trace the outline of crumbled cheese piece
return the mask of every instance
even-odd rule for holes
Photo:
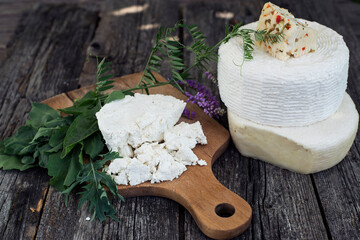
[[[161,160],[158,166],[158,168],[156,172],[155,171],[152,177],[151,182],[152,183],[154,183],[162,181],[171,181],[175,178],[177,178],[187,169],[185,165],[174,160],[170,154],[168,157]]]
[[[89,221],[92,219],[90,217],[85,217],[87,218],[84,220]]]
[[[117,183],[115,184],[122,185],[128,185],[128,177],[125,171],[123,171],[119,172],[117,175],[113,175],[114,181]]]
[[[281,60],[286,60],[291,57],[299,57],[305,54],[316,50],[317,31],[300,22],[287,10],[269,2],[264,4],[258,23],[257,30],[265,30],[269,33],[274,34],[283,32],[284,38],[279,42],[273,44],[269,41],[262,42],[256,41],[256,45],[261,48],[272,56]]]
[[[132,185],[136,185],[149,180],[152,178],[152,174],[148,165],[141,163],[138,159],[134,158],[132,158],[131,161],[126,170],[126,172],[128,176],[129,184]]]
[[[200,166],[204,166],[208,164],[207,163],[205,160],[199,160],[198,163]]]
[[[135,154],[138,160],[144,164],[148,165],[149,166],[152,173],[155,172],[161,158],[160,156],[169,153],[163,148],[163,144],[159,144],[156,142],[154,143],[144,143],[142,146],[135,150]]]
[[[183,122],[177,125],[165,132],[164,137],[164,139],[166,143],[166,148],[170,150],[178,150],[183,147],[185,147],[193,149],[196,145],[198,143],[203,144],[207,144],[207,140],[202,130],[201,124],[198,120],[196,123],[190,124]]]
[[[125,158],[118,158],[113,160],[111,165],[109,165],[107,171],[109,174],[116,173],[120,172],[121,171],[125,170],[131,161],[132,160],[128,157],[123,157]]]
[[[109,149],[119,152],[122,157],[133,157],[133,148],[137,148],[146,142],[162,141],[165,131],[175,125],[179,119],[185,107],[186,103],[171,96],[167,96],[158,94],[152,95],[136,94],[133,96],[127,96],[123,99],[114,101],[104,105],[96,115],[98,122],[99,128]]]
[[[125,158],[118,158],[113,160],[106,170],[107,173],[114,176],[113,177],[115,182],[120,185],[128,185],[128,177],[126,172],[127,168],[131,161],[131,158],[127,157],[123,157]]]
[[[195,165],[197,164],[199,160],[198,158],[191,149],[192,148],[184,147],[180,147],[177,152],[176,150],[173,154],[175,160],[182,163],[186,165]]]

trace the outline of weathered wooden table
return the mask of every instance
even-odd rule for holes
[[[213,1],[188,1],[144,0],[124,1],[109,0],[101,1],[98,8],[95,1],[74,5],[68,3],[61,5],[39,4],[25,13],[19,21],[15,33],[5,49],[5,56],[0,64],[0,139],[12,134],[25,121],[31,102],[43,100],[57,94],[95,83],[95,60],[85,61],[88,52],[113,60],[113,73],[117,76],[142,71],[154,40],[154,36],[159,26],[170,26],[182,18],[186,24],[198,24],[208,37],[209,44],[213,44],[223,37],[225,24],[239,22],[248,23],[257,19],[264,2],[259,0]],[[354,144],[346,158],[338,165],[330,169],[316,174],[306,175],[297,174],[259,161],[241,156],[232,144],[213,166],[215,176],[227,187],[248,201],[253,209],[252,225],[238,239],[360,239],[360,153],[358,148],[360,139],[358,134]],[[49,186],[49,178],[43,169],[32,169],[23,172],[15,171],[0,171],[0,238],[7,239],[207,239],[200,231],[189,213],[181,206],[170,200],[154,197],[140,197],[128,198],[125,203],[113,198],[120,223],[108,219],[103,223],[84,220],[89,216],[86,205],[80,213],[77,209],[78,196],[71,194],[68,209],[64,204],[64,196]],[[358,109],[360,109],[360,59],[359,26],[351,24],[358,21],[341,11],[343,3],[358,9],[359,4],[338,0],[323,1],[301,0],[291,3],[283,0],[274,2],[289,9],[298,17],[316,21],[332,28],[343,35],[351,53],[347,91],[352,97]],[[201,79],[195,71],[196,78],[209,86],[214,93],[218,94],[217,86]],[[179,40],[188,43],[189,37],[182,32],[178,32]],[[167,67],[165,63],[162,74],[167,77]],[[218,120],[227,127],[226,117]],[[191,62],[191,55],[186,55],[185,62]],[[214,71],[217,64],[212,64]]]

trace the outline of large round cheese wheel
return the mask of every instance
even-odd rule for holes
[[[315,22],[308,22],[309,26],[318,31],[317,49],[313,52],[298,58],[291,58],[286,61],[278,60],[255,46],[253,53],[253,59],[242,64],[243,54],[242,38],[238,37],[230,39],[227,43],[221,45],[219,49],[218,74],[219,87],[222,100],[230,111],[244,118],[258,123],[275,126],[306,126],[325,119],[332,115],[339,107],[343,99],[347,83],[349,59],[349,51],[342,37],[333,30]],[[256,29],[257,21],[242,27],[249,29]]]
[[[327,119],[308,126],[298,127],[277,127],[258,124],[240,117],[231,111],[228,111],[229,127],[231,135],[235,145],[242,155],[256,158],[293,171],[306,174],[321,171],[329,168],[340,162],[346,155],[350,148],[354,140],[358,128],[359,116],[353,102],[348,94],[346,94],[340,107],[334,114]]]

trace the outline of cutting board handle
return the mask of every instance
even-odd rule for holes
[[[237,236],[247,229],[250,223],[252,212],[251,208],[247,202],[239,196],[222,185],[215,177],[210,166],[201,167],[196,173],[193,172],[189,181],[182,181],[181,185],[177,185],[173,193],[168,196],[183,205],[192,215],[200,229],[209,237],[216,239],[227,239]]]

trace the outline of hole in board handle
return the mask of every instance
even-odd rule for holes
[[[233,205],[226,203],[221,203],[215,207],[215,213],[219,216],[225,218],[231,217],[235,212],[235,209]]]

